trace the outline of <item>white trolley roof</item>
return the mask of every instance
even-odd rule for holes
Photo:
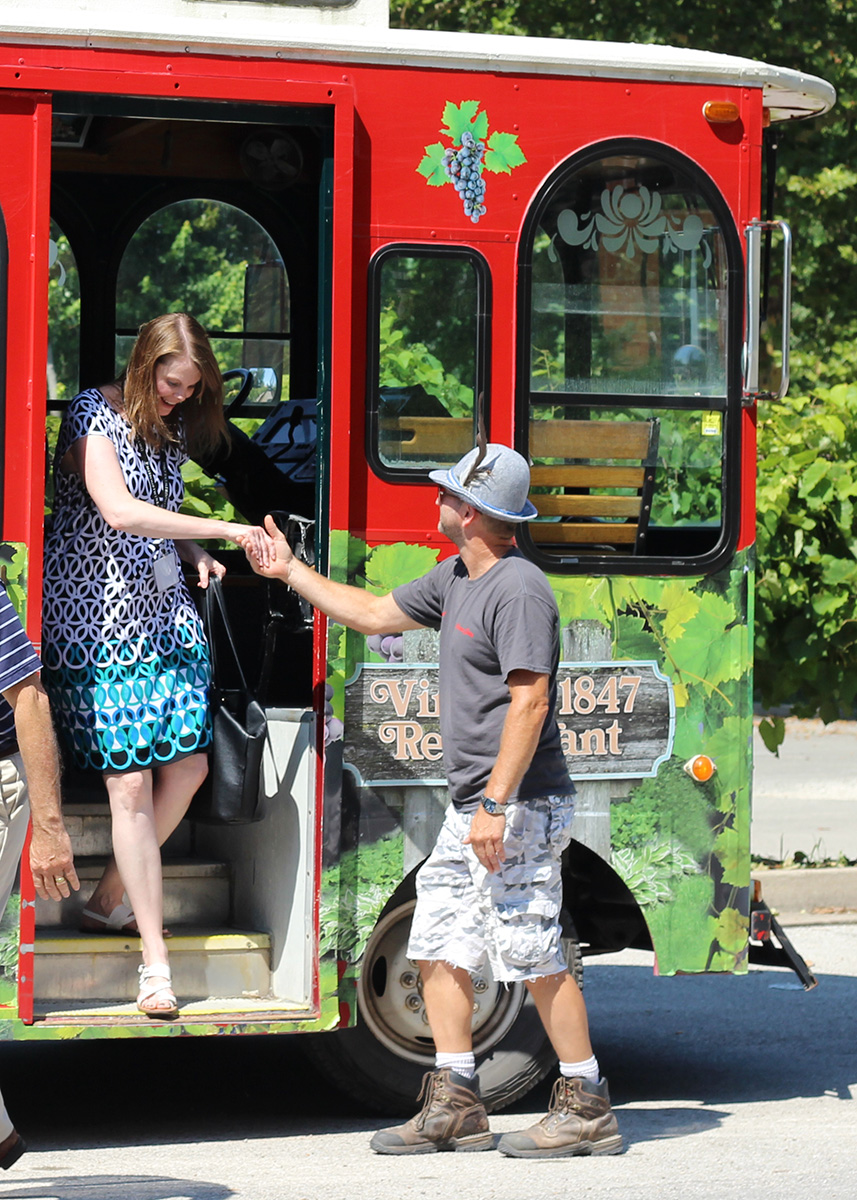
[[[360,64],[383,63],[478,71],[560,75],[609,79],[670,81],[761,88],[773,121],[783,121],[821,115],[835,104],[835,88],[818,77],[740,57],[654,45],[389,29],[387,0],[320,0],[316,5],[280,0],[148,0],[142,5],[123,0],[0,0],[0,41],[71,46],[160,50],[185,54],[215,52],[219,54]]]

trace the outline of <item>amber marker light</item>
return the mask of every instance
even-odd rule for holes
[[[732,124],[739,120],[740,112],[736,103],[727,101],[708,101],[703,106],[702,111],[705,118],[710,124]]]
[[[708,756],[703,754],[698,754],[687,761],[684,765],[684,769],[691,778],[698,782],[703,783],[708,782],[713,776],[716,770],[716,766],[712,759]]]

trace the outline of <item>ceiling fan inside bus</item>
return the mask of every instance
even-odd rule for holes
[[[303,166],[303,152],[297,140],[287,131],[277,128],[255,130],[246,137],[240,148],[240,160],[242,169],[249,180],[264,189],[274,191],[283,190],[293,185],[300,176]]]

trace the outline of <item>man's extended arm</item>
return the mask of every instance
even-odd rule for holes
[[[14,713],[17,740],[27,778],[32,824],[30,864],[37,893],[44,898],[61,899],[69,894],[63,884],[56,884],[58,879],[67,881],[69,888],[79,889],[79,882],[73,863],[71,844],[62,820],[61,811],[59,758],[51,718],[48,698],[41,684],[38,672],[4,690],[3,694]]]
[[[291,587],[312,605],[325,613],[335,621],[365,634],[388,633],[420,628],[419,624],[402,612],[390,593],[378,596],[362,589],[333,581],[320,574],[294,556],[286,539],[271,517],[265,517],[265,528],[273,540],[276,550],[276,559],[268,565],[261,563],[250,543],[241,542],[253,570],[266,577],[277,579]]]
[[[516,669],[509,674],[510,703],[504,723],[498,755],[486,786],[486,795],[504,805],[520,783],[534,756],[550,706],[549,697],[549,675]],[[480,805],[473,817],[466,844],[471,844],[480,862],[493,873],[505,859],[503,844],[505,821],[503,814],[491,815]]]

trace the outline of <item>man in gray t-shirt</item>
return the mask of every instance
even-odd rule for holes
[[[429,475],[438,485],[439,528],[460,551],[423,577],[381,597],[325,578],[295,558],[270,516],[265,525],[276,544],[277,560],[263,567],[249,545],[244,547],[255,571],[282,580],[335,620],[369,635],[425,627],[440,629],[440,708],[444,763],[452,801],[432,854],[420,870],[408,956],[419,964],[426,1010],[436,1049],[436,1067],[424,1078],[422,1111],[406,1124],[376,1132],[370,1145],[377,1153],[400,1154],[494,1148],[480,1092],[472,1047],[473,974],[488,966],[496,980],[525,982],[560,1062],[549,1113],[532,1128],[503,1136],[497,1148],[511,1157],[551,1157],[622,1152],[622,1140],[589,1039],[585,1005],[563,957],[559,917],[562,901],[561,856],[570,839],[574,789],[567,770],[554,713],[559,639],[557,605],[544,575],[515,548],[517,526],[537,514],[528,497],[529,469],[525,460],[507,447],[491,444],[471,452],[452,468]]]
[[[510,700],[509,677],[516,669],[547,677],[549,713],[543,724],[538,744],[517,788],[508,798],[523,800],[553,794],[573,793],[554,713],[558,656],[558,613],[555,599],[543,573],[513,547],[486,572],[472,579],[460,557],[448,559],[420,579],[395,589],[392,595],[401,610],[420,625],[440,630],[440,718],[445,768],[452,802],[458,807],[475,806],[485,790],[495,763]]]

